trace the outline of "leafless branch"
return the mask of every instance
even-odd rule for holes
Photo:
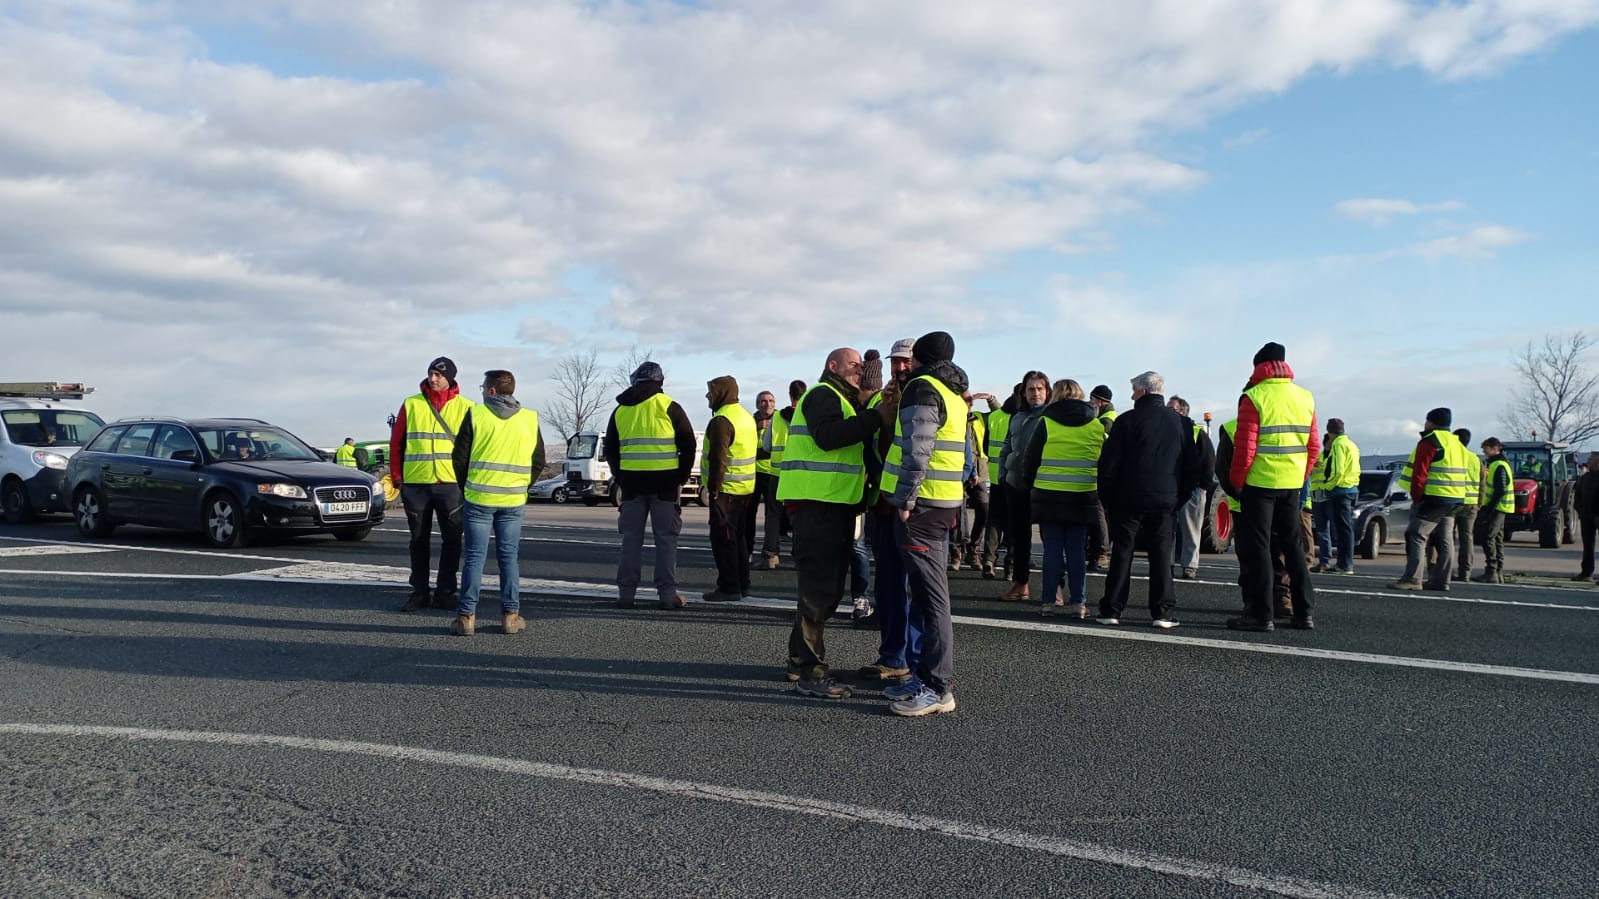
[[[1512,362],[1518,377],[1510,405],[1502,416],[1504,424],[1520,439],[1527,439],[1535,430],[1541,439],[1566,442],[1578,446],[1599,435],[1599,373],[1588,367],[1587,352],[1594,344],[1594,339],[1580,332],[1546,335],[1540,346],[1530,342],[1517,353]]]

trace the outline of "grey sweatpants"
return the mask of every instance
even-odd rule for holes
[[[922,658],[915,674],[928,687],[941,694],[951,691],[955,680],[953,630],[947,572],[949,535],[960,509],[917,507],[907,519],[897,521],[895,531],[908,580],[911,604],[921,612],[923,619]]]
[[[1200,549],[1199,543],[1205,507],[1206,493],[1205,488],[1195,488],[1186,502],[1175,509],[1173,514],[1174,544],[1175,550],[1173,563],[1176,567],[1184,569],[1197,569]]]
[[[678,595],[675,569],[679,535],[681,530],[681,508],[676,497],[667,499],[658,494],[625,495],[619,508],[618,525],[622,546],[617,578],[619,598],[625,600],[634,598],[641,576],[644,529],[647,518],[652,526],[655,546],[654,581],[659,599],[666,600]]]
[[[1405,536],[1407,564],[1401,580],[1412,581],[1423,580],[1422,576],[1429,539],[1434,539],[1439,553],[1425,582],[1447,588],[1455,565],[1454,516],[1456,505],[1425,500],[1413,508]]]

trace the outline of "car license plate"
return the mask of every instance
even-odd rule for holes
[[[338,502],[321,504],[323,515],[341,515],[360,514],[366,512],[368,504],[363,502],[356,501],[352,502]]]

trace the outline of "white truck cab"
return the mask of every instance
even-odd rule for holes
[[[41,512],[70,512],[65,480],[67,461],[100,430],[104,423],[98,415],[70,404],[93,392],[93,388],[74,382],[0,382],[0,505],[7,523],[25,523]]]
[[[563,473],[567,479],[571,496],[580,497],[585,504],[593,506],[604,500],[616,505],[620,500],[620,493],[616,490],[609,466],[603,459],[602,432],[584,431],[572,436],[567,445],[566,459],[563,465]],[[683,499],[706,505],[702,490],[698,447],[703,441],[703,431],[695,431],[697,448],[695,462],[688,482],[683,485],[681,495]]]

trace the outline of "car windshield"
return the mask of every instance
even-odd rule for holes
[[[596,454],[598,439],[597,435],[591,434],[579,434],[572,437],[568,445],[567,458],[574,460],[584,460],[594,458]]]
[[[82,447],[103,427],[103,420],[91,413],[75,410],[49,409],[28,409],[0,411],[10,441],[15,444],[36,447]]]
[[[1380,499],[1386,496],[1390,479],[1390,472],[1385,471],[1381,472],[1362,472],[1358,488],[1359,499]]]
[[[212,458],[225,461],[288,460],[318,461],[322,458],[312,449],[287,432],[270,426],[230,426],[220,427],[195,428],[195,432]]]

